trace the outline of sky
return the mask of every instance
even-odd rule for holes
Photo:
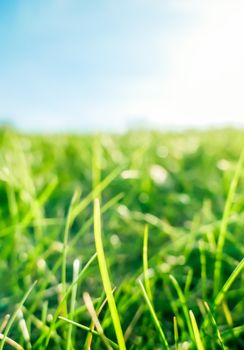
[[[244,46],[243,42],[244,24],[244,0],[238,0],[100,0],[10,0],[1,0],[0,5],[0,121],[27,131],[92,131],[97,130],[122,131],[130,127],[150,126],[166,128],[193,127],[206,127],[229,125],[244,126]]]

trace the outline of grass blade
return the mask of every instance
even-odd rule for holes
[[[204,304],[205,308],[209,315],[209,317],[213,327],[218,339],[219,343],[220,346],[222,350],[225,350],[225,348],[222,337],[221,336],[220,332],[218,328],[217,323],[213,315],[207,302],[204,302]]]
[[[72,211],[75,203],[78,196],[78,192],[76,191],[75,191],[72,198],[68,211],[67,219],[65,224],[64,235],[64,242],[62,260],[62,294],[65,295],[66,289],[66,279],[67,257],[68,245],[68,241],[69,231],[72,223],[71,220]],[[63,311],[64,311],[64,315],[67,315],[67,305],[65,301]]]
[[[136,324],[140,318],[143,312],[143,308],[141,304],[140,306],[134,315],[134,316],[128,326],[126,330],[124,335],[125,341],[129,339],[130,335],[131,335]]]
[[[191,309],[189,312],[189,313],[192,325],[194,335],[196,344],[198,350],[205,350],[205,349],[201,340],[199,329],[194,315]]]
[[[77,326],[76,327],[91,333],[99,337],[101,335],[98,332],[93,329],[86,326],[78,323],[76,322],[61,316],[59,316],[59,320],[60,319],[75,326]],[[105,337],[107,342],[114,348],[116,349],[120,349],[119,348],[118,344],[117,344],[110,339],[106,337]]]
[[[202,299],[205,300],[206,300],[207,294],[207,280],[206,263],[206,255],[205,251],[204,242],[202,241],[199,242],[200,259],[201,269],[201,273],[202,295]]]
[[[231,312],[227,303],[226,300],[223,300],[222,305],[221,304],[222,308],[222,309],[224,313],[225,318],[229,327],[232,328],[233,328],[234,323],[233,320],[231,313]]]
[[[175,346],[175,350],[178,350],[178,338],[179,340],[178,330],[177,319],[174,315],[173,319],[174,335]]]
[[[244,325],[240,325],[242,326],[233,327],[235,328],[224,330],[226,331],[221,332],[221,335],[224,341],[232,340],[233,336],[237,338],[238,337],[244,333]]]
[[[244,158],[244,152],[243,150],[239,159],[234,176],[231,183],[227,197],[224,210],[223,217],[221,223],[220,232],[217,244],[216,252],[216,256],[214,268],[214,296],[216,296],[219,291],[221,281],[222,259],[222,254],[226,236],[227,232],[228,219],[229,219],[231,212],[232,205],[234,197],[241,174],[242,166]]]
[[[187,273],[185,285],[184,290],[184,294],[187,295],[190,289],[191,283],[192,285],[193,274],[193,270],[194,269],[190,268]]]
[[[58,317],[61,310],[62,310],[63,306],[71,292],[72,292],[74,285],[78,284],[81,279],[86,271],[95,259],[97,255],[95,253],[89,260],[80,272],[76,280],[70,285],[58,306],[53,316],[53,319],[50,325],[49,330],[47,335],[45,334],[41,337],[40,337],[35,345],[36,347],[46,338],[45,342],[45,346],[47,349],[53,330],[54,332],[55,327],[55,323]]]
[[[152,302],[152,295],[148,273],[148,225],[145,225],[144,233],[143,246],[143,271],[145,286],[148,296],[151,302]]]
[[[186,322],[192,339],[195,340],[194,333],[193,334],[192,324],[190,319],[188,310],[185,297],[178,283],[178,282],[173,275],[169,275],[170,279],[172,282],[173,286],[174,286],[179,298],[183,312],[184,313]]]
[[[163,330],[161,327],[158,319],[152,304],[142,283],[140,279],[139,282],[138,280],[139,284],[142,290],[143,295],[145,300],[147,304],[151,315],[154,323],[159,333],[160,337],[160,338],[165,349],[169,350],[169,346]]]
[[[108,350],[112,350],[111,346],[109,344],[106,339],[103,329],[99,320],[98,317],[97,313],[95,309],[91,298],[89,294],[87,292],[83,294],[83,299],[87,309],[91,317],[92,321],[96,328],[105,346]]]
[[[19,311],[23,305],[30,294],[35,286],[37,282],[38,281],[35,281],[28,290],[20,302],[16,310],[10,318],[8,323],[7,324],[6,328],[4,332],[2,341],[0,345],[0,350],[2,350],[4,346],[6,339],[11,327],[13,324],[19,312]]]
[[[78,285],[75,283],[74,283],[77,279],[79,274],[80,264],[80,263],[79,259],[75,259],[73,265],[73,279],[72,281],[73,285],[71,293],[70,313],[72,316],[75,310],[76,298]],[[72,324],[70,323],[69,325],[67,338],[67,342],[66,349],[68,350],[72,349]],[[73,318],[71,315],[71,320],[73,320]]]
[[[5,342],[15,349],[18,350],[24,350],[24,348],[19,344],[12,339],[8,337],[6,337],[5,340]],[[1,341],[4,337],[4,336],[1,332],[0,334],[0,339]]]
[[[94,199],[95,198],[100,195],[101,192],[118,176],[121,171],[122,167],[118,167],[109,174],[83,199],[80,203],[75,206],[71,216],[71,222],[73,222],[74,218],[78,216]]]
[[[233,283],[240,273],[244,267],[244,257],[229,277],[222,288],[217,295],[214,302],[214,305],[217,306],[221,303],[225,295]]]
[[[119,347],[120,350],[125,350],[126,348],[122,330],[120,322],[119,316],[114,298],[110,280],[106,262],[103,246],[101,228],[101,222],[100,203],[98,199],[95,199],[94,204],[94,232],[95,242],[98,260],[99,266],[100,271],[105,292],[107,299],[116,335]]]
[[[102,311],[104,307],[107,303],[107,298],[103,299],[103,297],[101,297],[101,299],[97,306],[95,311],[98,317]],[[92,338],[92,332],[90,332],[87,336],[85,343],[85,349],[88,350],[91,348]],[[94,330],[95,326],[94,322],[92,321],[90,325],[90,329]],[[114,287],[113,292],[114,294],[115,289]]]

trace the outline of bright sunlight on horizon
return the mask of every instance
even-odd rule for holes
[[[136,0],[117,2],[110,0],[87,2],[61,0],[41,1],[2,1],[0,7],[0,43],[1,47],[0,68],[1,79],[0,88],[0,122],[10,124],[27,131],[92,131],[97,130],[122,131],[129,127],[147,126],[167,128],[190,127],[233,126],[244,126],[244,106],[242,93],[244,82],[244,48],[242,43],[244,30],[244,2],[240,0],[206,0],[202,2],[182,0]]]

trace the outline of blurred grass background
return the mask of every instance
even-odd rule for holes
[[[67,282],[72,282],[72,263],[78,257],[84,266],[94,252],[92,201],[96,195],[100,197],[102,206],[104,247],[113,285],[117,286],[116,299],[123,329],[128,331],[128,349],[160,349],[159,340],[146,308],[136,279],[142,274],[142,255],[143,235],[145,224],[149,225],[149,271],[155,309],[163,323],[169,343],[173,345],[173,316],[177,313],[182,344],[186,342],[184,349],[195,347],[189,341],[177,297],[168,277],[172,273],[184,290],[188,307],[193,310],[206,338],[206,349],[218,349],[214,333],[204,332],[203,315],[199,301],[206,300],[211,304],[213,297],[213,271],[217,239],[229,186],[244,144],[244,130],[226,129],[210,131],[190,131],[175,133],[165,133],[153,131],[133,131],[121,134],[71,135],[34,135],[19,133],[10,129],[1,129],[0,134],[0,199],[1,203],[0,218],[0,320],[14,309],[35,279],[39,282],[29,297],[23,310],[31,338],[28,343],[16,321],[10,333],[17,342],[40,349],[45,348],[42,342],[38,341],[45,331],[60,300],[61,264],[65,221],[73,192],[77,191],[82,204],[78,209],[70,230],[67,261]],[[242,175],[233,203],[223,255],[222,286],[242,257],[244,252],[243,228],[244,224],[244,184]],[[216,314],[217,321],[230,339],[226,343],[231,350],[244,347],[243,337],[236,337],[227,331],[244,324],[243,275],[235,283],[227,298]],[[103,293],[97,263],[93,263],[78,288],[76,321],[89,325],[90,317],[83,304],[82,293],[88,290],[95,302]],[[64,349],[65,325],[60,323],[56,336],[51,338],[48,349]],[[100,317],[106,335],[115,338],[106,306]],[[80,350],[87,333],[76,330]],[[93,338],[94,349],[103,349],[99,338]],[[202,275],[203,264],[199,242],[204,252],[202,258],[206,264],[206,277]],[[131,333],[129,328],[135,315],[139,316],[132,325]]]

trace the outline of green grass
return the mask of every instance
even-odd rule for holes
[[[101,229],[101,216],[100,203],[97,197],[94,202],[94,232],[96,249],[97,253],[100,272],[102,280],[108,303],[110,312],[114,327],[118,343],[119,349],[122,350],[126,349],[122,330],[119,316],[114,298],[110,280],[105,256],[103,247],[103,243]]]
[[[0,132],[0,318],[0,349],[68,349],[143,349],[147,350],[168,349],[214,349],[244,349],[244,235],[244,168],[244,131],[227,129],[201,132],[191,131],[182,133],[130,132],[120,135],[99,134],[95,135],[25,135],[3,128]]]
[[[153,306],[145,289],[141,281],[139,279],[139,284],[142,290],[143,295],[150,312],[152,319],[153,323],[154,323],[159,335],[164,349],[169,350],[169,346],[165,336],[165,334],[161,326],[155,311]]]
[[[198,350],[204,350],[204,347],[201,338],[200,332],[195,318],[194,314],[191,309],[189,312],[189,313],[193,331],[196,345],[197,349]]]
[[[148,225],[146,225],[144,231],[143,250],[143,270],[145,286],[146,292],[150,301],[152,301],[152,294],[150,286],[150,282],[148,274],[148,233],[149,235],[148,229]]]

